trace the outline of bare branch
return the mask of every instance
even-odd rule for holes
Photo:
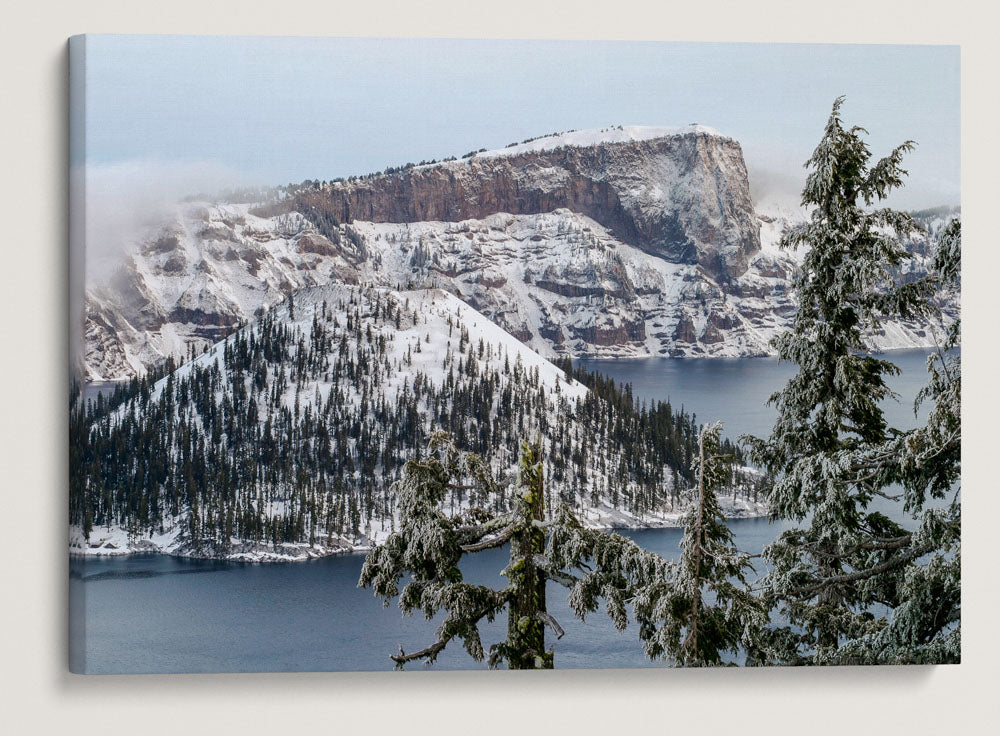
[[[548,625],[556,635],[557,639],[561,639],[565,632],[564,630],[554,617],[544,611],[536,611],[536,617]]]
[[[460,549],[464,552],[477,552],[483,550],[502,546],[509,541],[513,533],[517,529],[517,524],[511,524],[505,528],[495,537],[489,538],[474,544],[462,545]]]
[[[806,596],[812,595],[833,585],[853,582],[870,578],[889,571],[907,564],[913,560],[931,551],[933,547],[928,544],[912,549],[873,567],[851,573],[832,576],[821,579],[813,585],[793,589],[788,592],[794,595]]]
[[[460,631],[467,626],[478,630],[478,624],[483,618],[495,613],[506,604],[509,598],[509,591],[494,591],[493,599],[467,616],[457,617],[454,611],[450,611],[448,616],[439,629],[439,637],[435,642],[421,650],[407,654],[401,644],[399,655],[389,655],[397,665],[401,666],[407,662],[419,659],[427,659],[429,663],[434,661],[438,655],[447,645],[455,635],[466,636]]]
[[[547,579],[569,588],[573,587],[578,583],[580,579],[570,574],[558,570],[554,570],[549,567],[547,559],[542,555],[534,555],[532,561],[537,569],[543,573]]]
[[[430,646],[413,653],[406,654],[401,644],[399,655],[390,655],[390,658],[398,665],[402,665],[410,661],[423,658],[429,658],[432,660],[444,649],[451,637],[447,636],[440,638]]]

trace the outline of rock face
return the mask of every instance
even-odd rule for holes
[[[785,219],[761,215],[762,246],[742,275],[722,286],[695,264],[672,263],[621,242],[591,218],[563,209],[536,215],[495,214],[483,219],[454,222],[387,223],[355,222],[322,232],[296,212],[258,218],[250,205],[191,205],[184,206],[168,229],[178,237],[174,247],[140,248],[112,280],[88,289],[86,376],[91,380],[127,378],[171,355],[184,355],[191,344],[198,351],[299,287],[330,283],[365,284],[394,288],[443,289],[457,296],[525,344],[545,355],[613,357],[732,357],[770,354],[769,339],[790,324],[796,304],[789,282],[797,267],[797,255],[776,248]],[[941,325],[893,322],[869,337],[872,349],[933,345]],[[902,279],[912,279],[922,272],[925,256],[917,255]],[[940,303],[945,321],[957,315],[958,303]],[[163,266],[181,256],[186,266],[179,272]],[[917,240],[909,246],[916,252],[927,252],[928,244]]]
[[[410,168],[399,173],[299,190],[293,197],[271,205],[190,203],[178,207],[173,218],[141,240],[115,275],[87,285],[84,370],[87,380],[114,380],[140,374],[169,355],[179,356],[213,343],[298,288],[335,283],[449,291],[541,355],[608,357],[733,357],[771,354],[770,339],[789,325],[796,308],[792,282],[800,257],[776,247],[782,231],[804,216],[797,212],[752,213],[739,144],[699,128],[653,137],[644,129],[613,129],[545,139],[460,161]],[[957,299],[940,301],[941,321],[885,323],[867,339],[871,350],[932,346],[959,310]],[[923,274],[937,234],[956,212],[922,212],[920,221],[930,233],[907,244],[915,256],[898,277],[908,281]]]
[[[141,373],[171,355],[186,356],[190,345],[199,350],[229,334],[240,322],[251,319],[257,311],[280,301],[289,290],[334,281],[357,284],[357,272],[347,260],[358,256],[346,246],[335,248],[298,213],[285,213],[266,218],[250,215],[248,205],[218,206],[197,203],[178,206],[173,218],[138,244],[126,261],[110,277],[88,284],[85,297],[85,337],[84,376],[89,380],[117,380]]]
[[[746,272],[750,259],[760,248],[759,227],[751,201],[746,168],[739,143],[700,125],[672,131],[648,128],[609,129],[607,139],[585,146],[573,145],[573,134],[542,139],[533,146],[519,146],[443,163],[409,168],[395,173],[334,183],[300,192],[295,206],[302,211],[321,213],[342,224],[357,220],[384,223],[435,221],[452,222],[484,218],[495,213],[540,214],[564,208],[597,221],[618,240],[673,263],[697,264],[712,278],[726,284]]]

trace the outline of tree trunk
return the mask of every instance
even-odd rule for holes
[[[533,557],[544,552],[545,532],[533,524],[533,520],[543,521],[544,515],[544,488],[541,455],[541,438],[533,444],[524,443],[520,462],[518,510],[520,523],[511,538],[510,563],[507,575],[513,590],[508,609],[508,661],[510,669],[552,669],[554,653],[545,651],[544,628],[545,624],[541,614],[546,612],[545,586],[547,581],[534,564]]]
[[[698,507],[695,536],[694,561],[694,579],[696,590],[691,602],[688,634],[684,643],[685,655],[683,664],[687,665],[698,662],[698,633],[699,611],[701,600],[700,592],[702,557],[704,538],[704,520],[703,516],[705,499],[705,466],[704,433],[704,426],[699,432],[698,499]]]
[[[816,638],[817,648],[822,651],[831,651],[839,648],[839,637],[837,627],[830,620],[838,610],[844,607],[842,598],[836,586],[831,585],[821,590],[817,598],[817,603],[825,609],[826,614],[820,618],[822,623]],[[821,579],[833,577],[841,573],[842,569],[837,559],[828,557],[818,560],[818,575]],[[821,548],[829,555],[836,551],[836,545],[832,543]]]

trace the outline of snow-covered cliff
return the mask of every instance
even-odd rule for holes
[[[90,380],[127,378],[164,359],[211,344],[294,288],[331,283],[447,289],[543,355],[598,356],[748,356],[769,354],[771,336],[788,325],[796,304],[790,281],[799,259],[777,248],[782,230],[805,216],[793,210],[753,211],[740,145],[700,125],[677,129],[615,128],[550,136],[463,159],[406,168],[393,173],[304,187],[284,201],[271,205],[190,203],[178,207],[171,221],[146,235],[114,274],[87,289],[85,374]],[[942,324],[892,322],[868,338],[874,350],[934,345]],[[909,244],[915,255],[904,278],[922,274],[938,225],[951,215],[922,212],[930,234]],[[957,303],[941,303],[943,324],[957,315]]]
[[[461,159],[303,189],[296,197],[295,207],[340,222],[362,221],[383,222],[460,221],[484,218],[496,213],[523,215],[546,213],[562,208],[587,216],[614,234],[616,239],[671,262],[696,264],[712,277],[725,282],[745,272],[750,257],[759,249],[758,225],[753,210],[744,160],[739,143],[706,127],[694,125],[681,128],[623,127],[583,131],[547,137],[497,151],[484,152]]]

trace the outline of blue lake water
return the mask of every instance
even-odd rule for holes
[[[364,555],[346,555],[308,562],[262,565],[178,559],[158,554],[94,560],[70,560],[72,670],[97,673],[372,670],[392,669],[389,656],[402,646],[409,652],[433,642],[436,624],[419,617],[403,617],[394,602],[387,609],[367,591],[356,587]],[[772,359],[656,359],[582,362],[586,366],[632,383],[638,397],[666,400],[696,413],[699,421],[726,420],[726,433],[733,438],[744,432],[767,435],[775,415],[763,405],[768,396],[783,385],[795,370]],[[569,611],[564,588],[551,584],[548,609],[567,631],[562,639],[547,638],[555,649],[555,667],[660,667],[665,663],[646,660],[634,627],[619,634],[602,611],[579,623]],[[904,351],[889,356],[903,371],[890,382],[902,398],[885,406],[890,424],[904,429],[915,424],[911,401],[926,379],[924,351]],[[784,527],[761,518],[731,521],[738,546],[756,554]],[[506,565],[506,549],[481,551],[462,562],[467,580],[503,586],[497,572]],[[681,529],[624,531],[646,548],[676,560]],[[454,640],[439,658],[433,668],[482,668]],[[485,646],[505,638],[506,619],[481,626]]]
[[[734,439],[745,432],[765,437],[769,434],[777,411],[763,405],[771,394],[781,389],[798,369],[792,363],[779,363],[776,358],[693,359],[650,358],[607,360],[588,359],[577,361],[585,369],[603,373],[632,384],[635,396],[649,400],[670,400],[675,409],[683,406],[686,411],[695,413],[700,423],[723,420],[725,434]],[[899,400],[888,400],[882,405],[889,425],[904,429],[916,426],[912,400],[927,380],[926,365],[928,352],[924,350],[904,350],[880,356],[895,363],[901,370],[900,375],[887,378],[888,385],[899,394]]]

